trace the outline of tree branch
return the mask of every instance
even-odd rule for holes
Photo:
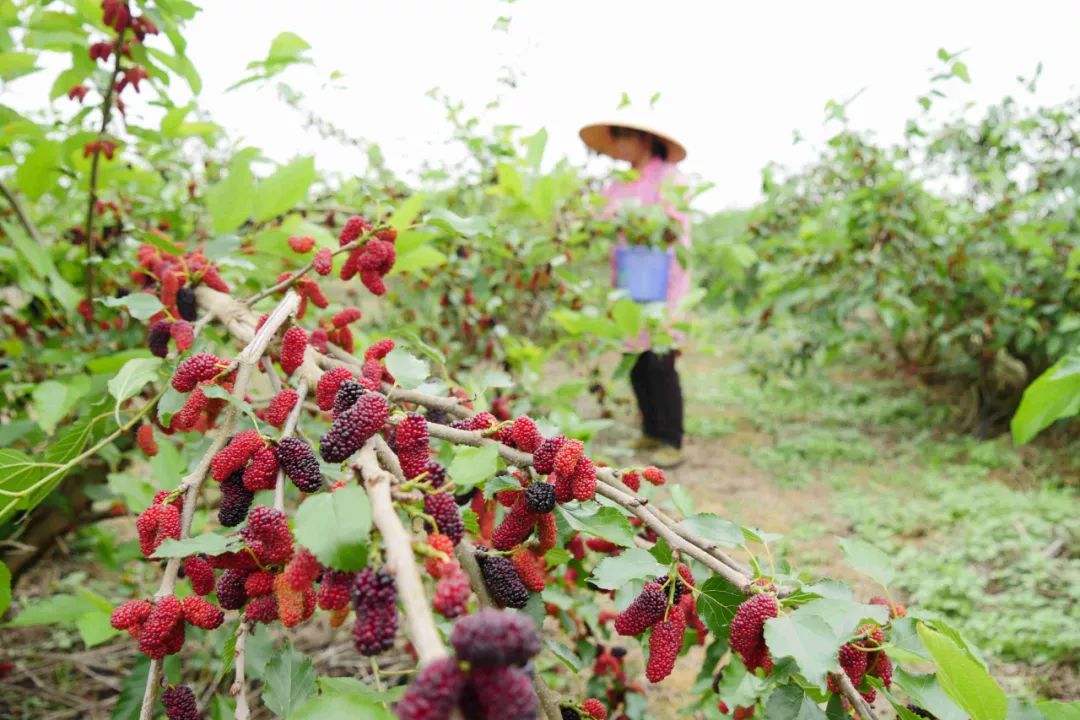
[[[36,227],[32,222],[15,193],[0,179],[0,193],[10,204],[14,211],[18,220],[27,233],[37,245],[44,245],[44,242]]]
[[[842,672],[831,675],[839,685],[842,693],[863,720],[877,720],[877,717],[870,705],[866,701],[854,686],[846,673]]]
[[[234,658],[235,678],[229,692],[236,697],[236,707],[234,715],[235,720],[250,720],[250,711],[247,700],[245,675],[246,671],[246,639],[250,631],[250,623],[241,620],[237,633]]]

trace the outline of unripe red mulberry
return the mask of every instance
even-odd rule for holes
[[[594,465],[589,458],[583,456],[578,462],[577,466],[571,479],[573,496],[576,500],[585,501],[592,499],[596,492],[597,482],[596,470]]]
[[[505,490],[496,491],[494,495],[496,501],[504,507],[509,508],[513,507],[523,495],[522,491],[518,490],[507,489]]]
[[[505,557],[494,555],[487,555],[482,547],[478,545],[476,558],[480,566],[485,584],[492,599],[498,606],[521,609],[527,604],[529,592],[523,583],[510,559]]]
[[[247,546],[262,565],[279,565],[289,560],[293,552],[293,539],[283,512],[266,506],[256,506],[249,513],[247,526],[240,533]]]
[[[602,538],[595,537],[591,537],[585,540],[585,544],[590,550],[601,553],[608,554],[616,552],[621,548],[618,545]],[[657,583],[663,584],[658,577]]]
[[[553,472],[565,477],[572,477],[580,459],[584,451],[584,445],[582,441],[574,439],[565,441],[556,454],[553,465]]]
[[[594,720],[607,720],[607,713],[606,709],[598,699],[593,698],[589,698],[582,703],[582,710]]]
[[[352,242],[359,238],[365,232],[369,231],[371,227],[364,218],[358,215],[354,215],[347,220],[339,234],[339,245],[343,246]]]
[[[555,469],[555,455],[563,446],[567,439],[561,435],[557,435],[544,440],[532,455],[532,468],[542,475],[550,474]]]
[[[190,581],[194,592],[201,596],[213,592],[216,581],[213,568],[208,560],[204,557],[193,555],[184,559],[183,566],[185,575]]]
[[[307,493],[315,493],[322,487],[321,468],[312,448],[303,439],[294,436],[283,438],[276,444],[275,451],[278,462],[285,474],[300,491]]]
[[[444,575],[437,583],[433,599],[433,608],[441,615],[447,618],[455,618],[465,614],[471,590],[468,578],[455,564],[455,571]]]
[[[267,594],[251,599],[247,604],[245,608],[244,615],[245,620],[267,624],[271,623],[278,619],[278,605],[277,598],[272,594]]]
[[[320,440],[320,451],[325,462],[336,463],[344,461],[354,453],[385,424],[389,416],[389,407],[384,396],[374,393],[366,393],[357,399],[353,406],[336,417],[327,433]]]
[[[636,492],[640,490],[641,478],[640,474],[636,471],[627,471],[621,474],[621,481],[630,489]]]
[[[880,678],[887,689],[891,687],[893,671],[893,665],[891,660],[884,651],[879,651],[876,655],[873,666],[868,669],[868,674],[874,677]]]
[[[304,596],[304,589],[295,589],[291,587],[285,574],[281,574],[275,578],[274,591],[278,606],[278,617],[286,628],[293,627],[306,619]],[[310,583],[306,589],[310,590]]]
[[[168,345],[171,335],[171,323],[166,320],[159,320],[150,325],[147,336],[147,345],[153,355],[160,358],[165,358],[168,354]]]
[[[357,573],[353,591],[353,602],[356,615],[353,637],[357,651],[366,656],[376,655],[392,647],[397,629],[396,587],[393,578],[384,570],[376,571],[369,567]]]
[[[474,667],[493,667],[509,665],[524,665],[540,651],[540,638],[535,625],[528,616],[514,611],[485,608],[465,617],[456,623],[450,637],[450,641],[459,659],[467,661]]]
[[[397,717],[401,720],[447,720],[456,707],[466,684],[466,677],[460,668],[457,658],[439,658],[421,668],[396,707]]]
[[[532,592],[540,592],[546,587],[546,581],[543,572],[537,563],[538,559],[532,552],[523,548],[514,553],[512,560],[524,585]]]
[[[278,462],[273,448],[264,447],[259,449],[252,455],[251,462],[244,470],[242,480],[245,488],[252,492],[263,490],[269,490],[275,487],[278,468]]]
[[[315,243],[315,239],[310,236],[290,236],[288,239],[288,246],[295,252],[301,254],[305,254],[311,251]]]
[[[437,526],[436,530],[450,538],[455,546],[460,542],[464,534],[464,526],[459,509],[451,494],[444,492],[439,492],[426,495],[424,499],[424,512],[435,520]]]
[[[386,292],[386,287],[381,275],[378,271],[369,269],[362,269],[360,272],[361,281],[368,290],[377,296],[383,296]]]
[[[183,609],[181,601],[174,596],[168,595],[157,600],[144,623],[139,639],[140,650],[153,659],[159,659],[167,654],[172,645],[171,638],[177,624],[183,625]]]
[[[663,485],[666,481],[666,480],[663,470],[654,466],[647,466],[642,472],[643,478],[655,486]]]
[[[342,383],[353,378],[352,371],[346,367],[335,367],[324,373],[318,381],[316,388],[316,402],[320,409],[326,411],[333,409],[335,398]]]
[[[870,604],[880,605],[888,607],[890,612],[890,619],[902,618],[906,616],[906,610],[904,606],[900,604],[891,602],[885,598],[878,596],[870,598]]]
[[[167,720],[199,720],[198,706],[193,691],[187,686],[181,685],[168,688],[162,693],[162,703],[165,709]]]
[[[500,720],[504,718],[514,718],[518,720],[535,720],[538,716],[538,702],[530,677],[524,670],[514,667],[496,667],[494,668],[477,668],[470,671],[469,683],[466,689],[463,704],[469,717],[477,717],[483,720]]]
[[[265,447],[265,443],[257,430],[248,429],[234,435],[228,444],[217,453],[211,461],[210,469],[212,477],[219,482],[226,480],[231,474],[244,467],[254,454],[259,450]]]
[[[534,421],[529,416],[521,416],[513,421],[511,428],[511,435],[515,446],[525,452],[532,453],[536,451],[543,441],[543,439]]]
[[[532,531],[534,524],[534,518],[527,509],[523,499],[519,499],[515,505],[504,517],[495,530],[492,536],[492,544],[496,550],[509,550],[522,543]]]
[[[284,334],[281,345],[280,358],[280,364],[286,375],[290,375],[302,365],[307,344],[307,335],[305,330],[298,326],[292,326]]]
[[[668,618],[657,623],[653,628],[649,641],[649,655],[646,670],[646,675],[649,681],[655,683],[664,679],[672,672],[678,655],[682,648],[685,631],[685,624],[682,612],[675,611],[669,614]]]
[[[158,453],[159,448],[155,439],[152,424],[146,423],[140,426],[136,436],[136,443],[145,455],[152,457]]]
[[[557,526],[554,514],[549,512],[539,516],[537,520],[537,535],[540,552],[545,553],[555,547],[557,543]]]
[[[266,570],[258,570],[248,575],[244,584],[244,588],[246,593],[249,598],[270,594],[273,590],[275,575],[272,571]]]
[[[346,607],[349,603],[351,590],[355,579],[355,573],[335,570],[328,570],[322,575],[317,596],[318,606],[324,610],[339,610]]]
[[[353,306],[347,306],[331,317],[331,321],[335,328],[343,328],[352,323],[362,318],[362,312],[357,308]]]
[[[201,382],[211,380],[226,367],[226,363],[210,353],[201,353],[185,359],[177,368],[172,378],[172,387],[179,392],[184,393],[190,392]]]
[[[234,527],[242,523],[246,517],[253,499],[253,493],[244,486],[242,478],[243,471],[238,470],[221,483],[222,496],[218,512],[218,519],[221,525],[228,527]]]
[[[272,425],[278,428],[282,427],[297,403],[299,398],[297,392],[291,388],[285,388],[274,396],[266,409],[265,416],[266,421]]]
[[[170,329],[170,334],[176,345],[178,351],[182,353],[190,349],[194,342],[194,330],[190,323],[180,320],[173,323]]]
[[[573,476],[566,476],[556,473],[552,473],[549,477],[553,478],[554,482],[554,488],[556,501],[561,504],[573,500]]]
[[[313,266],[315,270],[319,275],[324,276],[329,275],[332,270],[333,257],[332,252],[329,248],[321,248],[316,253],[313,259]]]
[[[429,438],[426,419],[417,413],[409,413],[405,419],[398,425],[396,432],[396,450],[403,471],[407,479],[414,478],[427,471],[430,458]]]
[[[147,619],[154,606],[149,600],[131,600],[123,603],[114,609],[109,622],[113,628],[119,630],[128,630],[142,625]]]
[[[191,430],[197,423],[203,411],[208,406],[208,399],[201,388],[195,388],[189,395],[181,409],[171,418],[170,429],[185,431]]]
[[[615,622],[615,629],[620,635],[629,636],[637,636],[660,621],[663,617],[667,606],[667,596],[663,591],[660,585],[654,582],[649,582],[627,608],[618,615]]]
[[[189,595],[183,599],[182,604],[184,619],[190,624],[204,629],[211,630],[220,626],[224,619],[224,614],[221,609],[204,598],[197,595]]]
[[[858,687],[861,683],[866,673],[868,661],[867,653],[857,649],[851,644],[846,644],[840,647],[838,654],[839,662],[841,667],[849,678],[854,686]]]
[[[752,672],[759,667],[771,670],[771,664],[764,636],[764,626],[768,619],[778,617],[779,607],[776,597],[768,593],[760,593],[752,596],[740,604],[729,626],[729,643],[731,648],[740,655],[748,670]]]
[[[181,531],[181,513],[174,505],[163,505],[155,503],[142,512],[137,519],[136,527],[139,538],[141,551],[145,557],[150,558],[163,541],[168,538],[179,540]]]
[[[434,532],[428,535],[427,543],[432,549],[447,554],[447,559],[443,560],[433,557],[426,557],[424,562],[426,571],[434,578],[439,578],[458,571],[457,563],[455,558],[453,541],[445,534]]]
[[[238,609],[246,603],[247,597],[245,587],[246,575],[244,571],[230,569],[223,572],[218,580],[216,588],[216,595],[221,607],[225,609]]]
[[[322,567],[317,558],[306,548],[300,547],[284,569],[283,574],[285,581],[290,589],[300,591],[311,586],[318,578],[322,571]]]
[[[377,360],[381,360],[395,348],[395,341],[391,338],[383,338],[370,345],[366,350],[364,356],[365,361]]]
[[[544,482],[534,482],[526,489],[525,496],[526,507],[530,513],[537,514],[550,513],[554,508],[556,503],[555,490],[552,485]]]

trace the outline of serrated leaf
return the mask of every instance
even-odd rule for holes
[[[307,498],[301,505],[295,516],[294,534],[299,543],[310,550],[323,564],[339,570],[356,571],[362,569],[366,564],[371,525],[371,512],[370,503],[364,490],[357,486],[348,486],[331,493],[322,493]]]
[[[602,507],[591,501],[584,503],[573,502],[556,505],[556,515],[572,528],[589,536],[598,537],[624,547],[634,547],[634,531],[626,517],[614,507]]]
[[[391,275],[422,270],[432,267],[436,267],[446,264],[448,259],[444,253],[429,245],[423,245],[397,257],[391,271]]]
[[[394,211],[386,223],[400,232],[411,226],[423,207],[425,196],[422,192],[415,192],[407,198],[396,205]]]
[[[765,720],[827,720],[825,714],[815,702],[809,698],[798,685],[783,685],[770,694],[765,706]]]
[[[626,550],[616,556],[608,556],[601,560],[594,569],[590,579],[598,587],[604,589],[617,589],[629,581],[637,579],[647,580],[663,574],[667,568],[662,565],[648,552],[642,549],[634,547]]]
[[[1006,720],[1008,703],[1004,693],[984,667],[973,657],[944,634],[936,631],[922,622],[916,625],[918,633],[932,656],[937,667],[937,678],[944,692],[971,716],[971,720]]]
[[[805,614],[818,616],[827,623],[835,635],[842,637],[852,634],[864,620],[872,620],[880,625],[884,625],[888,620],[888,608],[880,605],[872,605],[859,603],[852,600],[824,598],[814,600],[802,606],[799,610]]]
[[[155,294],[141,293],[132,293],[123,297],[114,297],[98,298],[97,301],[106,306],[112,308],[121,307],[127,309],[131,316],[138,320],[145,321],[165,308]]]
[[[924,674],[910,673],[902,667],[897,666],[894,673],[894,686],[900,689],[917,705],[925,709],[941,720],[967,720],[968,714],[954,703],[946,694],[940,685],[934,673]]]
[[[721,576],[715,575],[707,579],[701,586],[697,601],[697,607],[703,621],[715,637],[727,638],[728,634],[728,627],[738,607],[745,599],[742,593],[736,587]]]
[[[46,433],[51,434],[60,420],[66,415],[70,408],[66,401],[67,393],[67,387],[61,382],[50,380],[38,384],[33,391],[32,398],[34,411],[39,425]]]
[[[724,519],[713,513],[706,512],[687,517],[677,525],[682,529],[723,547],[733,548],[741,546],[744,541],[742,528],[729,520]]]
[[[483,489],[483,496],[485,500],[489,500],[493,498],[496,492],[504,490],[510,490],[521,491],[521,485],[516,479],[504,474],[500,474],[486,482]]]
[[[552,639],[545,639],[545,646],[574,674],[580,673],[584,665],[583,661],[573,650],[562,643]]]
[[[839,671],[837,655],[842,639],[820,615],[804,612],[805,606],[793,613],[767,621],[765,625],[765,639],[772,655],[776,659],[790,656],[798,665],[801,673],[807,680],[821,688],[825,688],[826,673]]]
[[[269,661],[264,679],[263,702],[269,710],[282,717],[291,717],[297,708],[301,707],[316,692],[314,667],[310,659],[289,645],[285,646],[284,650],[274,655]]]
[[[409,389],[414,389],[424,382],[430,374],[430,366],[428,362],[420,359],[399,348],[395,348],[386,357],[384,361],[387,369],[393,376],[398,386]]]
[[[747,671],[743,663],[737,661],[728,664],[718,685],[718,698],[726,703],[729,707],[744,706],[753,706],[761,695],[765,688],[765,681],[760,679],[755,675]]]
[[[447,471],[448,476],[461,491],[467,490],[495,476],[498,469],[498,448],[493,445],[487,445],[480,447],[458,446],[454,448],[454,454]]]
[[[117,407],[125,401],[136,395],[149,383],[156,379],[162,363],[161,358],[136,358],[128,361],[108,383],[109,392],[116,401]]]
[[[181,540],[167,538],[159,545],[153,556],[160,559],[176,557],[186,557],[190,555],[202,553],[212,556],[219,555],[237,547],[237,541],[229,537],[212,533],[205,533]]]
[[[853,568],[881,584],[883,587],[888,587],[895,577],[895,570],[892,560],[886,553],[867,542],[854,538],[841,538],[838,542],[843,551],[848,562]]]

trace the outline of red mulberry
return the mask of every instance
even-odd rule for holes
[[[534,421],[527,416],[521,416],[513,421],[511,428],[511,434],[516,447],[526,452],[531,453],[535,452],[543,441],[543,439]]]
[[[257,506],[249,513],[247,526],[241,531],[241,535],[257,560],[264,566],[282,564],[291,558],[293,551],[293,541],[284,512],[265,506]]]
[[[328,275],[332,272],[333,256],[330,248],[321,248],[316,253],[312,261],[314,269],[319,275],[324,276]]]
[[[179,540],[181,532],[181,513],[174,505],[163,505],[155,503],[142,512],[136,522],[136,527],[139,538],[141,551],[145,557],[150,558],[163,541],[168,538]]]
[[[273,489],[276,483],[278,468],[278,462],[273,448],[264,447],[256,451],[253,455],[250,463],[244,470],[242,478],[245,488],[252,492]]]
[[[170,429],[185,431],[191,430],[196,424],[208,404],[208,399],[201,388],[195,388],[189,395],[181,409],[170,419]]]
[[[596,492],[597,482],[596,470],[591,460],[587,457],[583,457],[579,460],[571,480],[573,496],[576,500],[585,501],[592,499]]]
[[[424,564],[427,571],[433,578],[439,578],[457,572],[458,568],[455,558],[453,541],[443,533],[433,532],[428,537],[428,544],[432,549],[446,554],[449,559],[443,560],[430,556],[425,558]]]
[[[316,402],[320,409],[326,411],[333,409],[335,398],[342,383],[353,378],[351,370],[346,367],[337,367],[329,370],[320,377],[316,387]]]
[[[385,424],[389,416],[389,407],[384,396],[374,393],[367,393],[358,398],[352,407],[337,416],[326,434],[321,438],[320,449],[323,458],[326,462],[335,463],[344,461],[354,453]]]
[[[366,350],[364,356],[365,361],[376,360],[381,360],[395,348],[395,341],[391,338],[383,338],[370,345]]]
[[[538,702],[529,674],[520,668],[512,667],[471,669],[469,683],[465,692],[462,704],[468,717],[477,717],[483,720],[500,720],[511,717],[520,720],[535,720],[538,716]]]
[[[534,453],[533,462],[533,466],[536,471],[541,474],[548,474],[552,472],[554,468],[554,460],[556,455],[566,441],[565,436],[559,435],[544,440]]]
[[[176,345],[178,351],[182,353],[190,349],[194,342],[194,330],[190,323],[182,320],[173,323],[170,329],[170,334]]]
[[[543,571],[538,565],[538,559],[533,553],[526,549],[521,549],[512,555],[512,561],[524,585],[532,592],[540,592],[547,586]]]
[[[265,416],[266,421],[277,428],[281,428],[296,405],[299,399],[296,390],[289,388],[285,388],[274,396],[266,409]]]
[[[356,617],[353,636],[357,651],[366,656],[376,655],[392,647],[396,633],[398,621],[396,603],[397,593],[393,578],[384,570],[375,571],[368,566],[357,575],[353,590],[353,600]]]
[[[603,704],[598,700],[594,698],[589,698],[582,703],[582,710],[594,720],[607,720],[607,711]]]
[[[348,306],[332,316],[331,321],[335,328],[342,328],[362,318],[362,314],[360,310],[354,306]]]
[[[663,485],[666,481],[664,471],[654,466],[647,466],[642,472],[643,478],[655,486]]]
[[[267,594],[252,599],[247,605],[244,612],[244,616],[245,620],[267,624],[274,622],[278,619],[278,605],[277,598],[272,594]]]
[[[218,512],[218,519],[221,525],[228,527],[234,527],[240,524],[246,517],[253,499],[253,493],[244,486],[242,478],[243,471],[237,471],[221,483],[222,496]]]
[[[553,471],[561,476],[568,477],[572,477],[580,459],[584,451],[584,444],[579,440],[566,440],[562,445],[556,454],[553,465]]]
[[[481,569],[485,585],[494,602],[502,607],[521,609],[527,604],[529,592],[523,583],[510,559],[502,556],[488,555],[478,545],[476,557]]]
[[[507,513],[495,530],[492,536],[492,543],[495,549],[504,551],[509,550],[523,542],[532,531],[534,524],[534,518],[527,509],[523,500],[520,501]]]
[[[185,359],[177,368],[172,379],[172,387],[179,392],[186,393],[194,389],[198,383],[213,379],[219,372],[225,368],[226,364],[215,356],[207,353],[201,353]]]
[[[273,590],[275,578],[274,573],[268,570],[259,570],[248,575],[244,583],[245,594],[249,597],[257,597],[270,594]]]
[[[456,546],[461,540],[464,534],[464,526],[459,509],[452,495],[444,491],[426,495],[424,499],[424,512],[435,520],[437,526],[436,531],[448,536]]]
[[[729,629],[729,643],[731,648],[740,655],[750,672],[760,667],[770,670],[772,662],[769,658],[764,636],[764,627],[767,620],[778,616],[779,606],[775,596],[767,593],[760,593],[752,596],[740,605],[731,621]]]
[[[317,596],[318,606],[324,610],[339,610],[346,607],[349,603],[351,590],[355,579],[355,573],[332,570],[326,570],[320,582]]]
[[[162,703],[165,709],[167,720],[199,720],[198,706],[193,691],[187,686],[181,685],[168,688],[162,693]]]
[[[460,670],[457,658],[441,658],[422,667],[396,707],[397,717],[401,720],[448,720],[456,707],[466,684],[466,675]]]
[[[664,679],[672,672],[678,655],[682,648],[685,631],[685,624],[682,612],[672,612],[666,620],[662,620],[655,625],[649,640],[649,654],[646,671],[646,676],[650,682],[655,683]]]
[[[115,608],[110,618],[110,622],[113,628],[119,630],[128,630],[142,625],[148,618],[154,606],[149,600],[129,600]]]
[[[224,619],[224,614],[221,609],[198,595],[190,595],[183,599],[182,604],[184,619],[190,624],[204,629],[211,630],[220,626]]]
[[[275,577],[274,594],[277,600],[277,609],[278,617],[285,627],[294,627],[309,617],[306,611],[304,590],[311,591],[310,585],[303,589],[293,589],[290,585],[286,576],[282,574]]]
[[[573,477],[561,475],[557,473],[553,473],[550,477],[554,477],[554,489],[556,501],[561,504],[573,500]]]
[[[347,220],[339,235],[339,245],[343,246],[352,242],[359,238],[365,232],[370,231],[371,227],[364,218],[358,215],[354,215]]]
[[[194,555],[184,559],[183,566],[185,575],[190,581],[194,592],[198,595],[202,596],[210,594],[214,590],[215,582],[214,570],[210,563],[205,557]]]
[[[304,329],[298,326],[292,326],[284,334],[281,345],[280,358],[281,366],[286,375],[290,375],[302,365],[307,344],[307,335]]]
[[[174,596],[170,595],[158,599],[148,616],[143,626],[139,639],[140,650],[153,659],[159,659],[170,652],[175,641],[174,633],[177,625],[183,626],[183,607],[181,601]]]
[[[545,553],[555,547],[557,543],[557,525],[553,513],[546,513],[539,516],[537,523],[537,535],[540,551]]]
[[[145,455],[152,457],[158,453],[159,448],[155,439],[152,425],[147,423],[140,426],[136,434],[136,443]]]
[[[219,482],[225,481],[231,474],[244,467],[256,452],[266,446],[259,432],[253,429],[249,429],[236,434],[224,448],[217,453],[211,461],[210,469],[212,477]]]
[[[398,425],[395,436],[397,454],[406,478],[412,479],[427,471],[428,464],[430,460],[429,438],[426,419],[417,413],[409,413],[403,421]]]
[[[275,450],[278,462],[285,474],[300,491],[307,493],[315,493],[322,487],[321,468],[312,448],[303,439],[296,437],[288,437],[280,440],[276,445]]]
[[[383,296],[386,292],[386,287],[381,275],[377,270],[361,269],[360,274],[361,282],[371,293],[377,296]]]
[[[309,550],[301,547],[294,555],[282,573],[290,589],[300,591],[310,587],[318,578],[322,570],[321,564]]]
[[[468,577],[455,565],[455,571],[441,577],[437,583],[433,599],[433,608],[442,616],[448,618],[455,618],[465,614],[471,590]]]
[[[663,591],[660,585],[654,582],[649,582],[627,608],[616,617],[615,628],[620,635],[627,636],[637,636],[660,621],[663,617],[667,606],[667,596]]]
[[[630,489],[635,492],[640,491],[641,477],[637,471],[627,471],[621,474],[621,481]]]
[[[866,673],[868,662],[868,658],[867,653],[855,648],[852,644],[845,644],[840,649],[838,653],[839,662],[841,667],[849,678],[854,686],[858,687],[861,683]]]
[[[467,661],[474,667],[493,667],[511,665],[524,665],[540,651],[541,641],[535,625],[527,615],[509,610],[500,610],[485,608],[463,618],[456,623],[450,637],[450,641],[459,659]]]
[[[288,239],[288,246],[295,252],[301,254],[305,254],[311,251],[314,246],[315,242],[314,238],[310,236],[290,236]]]

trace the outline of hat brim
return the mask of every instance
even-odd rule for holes
[[[611,132],[611,127],[623,127],[651,134],[667,145],[668,155],[667,160],[672,163],[679,162],[687,157],[687,151],[683,145],[668,135],[651,127],[626,121],[608,122],[591,124],[584,127],[579,131],[579,135],[585,144],[595,151],[620,160],[631,160],[622,156],[617,152],[617,146]]]

